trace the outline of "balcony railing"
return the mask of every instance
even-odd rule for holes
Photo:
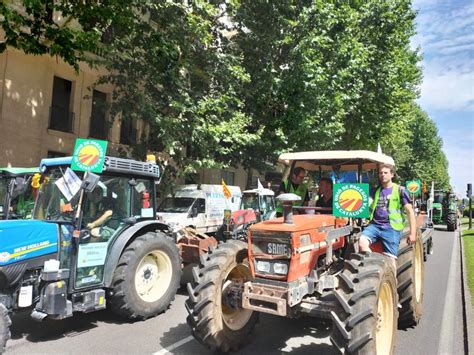
[[[53,105],[50,108],[49,129],[60,131],[64,132],[73,133],[74,129],[74,113],[65,108]]]

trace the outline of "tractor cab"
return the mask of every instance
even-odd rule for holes
[[[273,218],[275,214],[275,206],[274,193],[272,190],[263,188],[264,189],[255,189],[247,190],[243,191],[242,199],[240,206],[240,210],[251,210],[255,211],[258,220],[267,220]]]
[[[250,225],[258,222],[274,218],[276,214],[275,209],[275,202],[274,193],[272,190],[263,188],[243,191],[239,210],[234,211],[228,210],[224,210],[224,219],[223,224],[216,234],[217,238],[221,240],[234,239],[246,240],[248,229]]]
[[[108,157],[105,163],[106,168],[101,175],[75,172],[69,169],[71,158],[43,159],[40,166],[42,184],[38,195],[33,215],[34,219],[57,224],[60,233],[60,267],[73,270],[71,286],[78,289],[103,284],[105,261],[99,265],[90,260],[91,255],[99,255],[104,261],[109,247],[123,231],[141,221],[154,220],[155,199],[149,196],[155,196],[155,182],[159,177],[158,166],[142,162],[138,172],[121,165],[125,160]],[[79,254],[72,255],[71,242],[76,237]]]
[[[34,178],[35,173],[39,177],[39,168],[0,168],[0,219],[20,219],[31,218],[32,211],[34,206],[35,197],[37,189],[37,183]]]

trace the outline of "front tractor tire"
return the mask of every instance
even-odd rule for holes
[[[397,262],[397,279],[399,302],[402,307],[399,312],[398,324],[400,328],[405,329],[417,325],[422,316],[423,308],[422,308],[424,293],[424,265],[423,244],[420,236],[418,236],[414,246],[408,245],[405,238],[401,240]]]
[[[252,279],[251,273],[248,263],[247,243],[235,240],[231,240],[210,249],[208,254],[201,258],[202,267],[193,269],[194,282],[188,284],[189,297],[185,304],[189,314],[187,321],[192,331],[193,336],[201,343],[213,351],[227,352],[231,350],[235,351],[248,342],[248,338],[258,320],[258,313],[240,307],[241,299],[235,295],[235,290],[241,287],[241,291],[245,282]],[[234,305],[229,304],[228,300],[234,295]]]
[[[110,304],[114,312],[130,320],[143,320],[156,315],[166,310],[174,299],[175,295],[180,284],[181,270],[181,262],[178,249],[173,240],[160,231],[155,232],[149,232],[136,238],[124,251],[115,270],[112,285],[112,295],[110,299]]]
[[[395,271],[386,256],[377,253],[359,254],[351,254],[349,259],[345,261],[344,270],[339,276],[339,288],[334,291],[335,300],[335,309],[331,312],[332,322],[331,342],[342,352],[353,354],[373,354],[384,355],[393,353],[396,341],[397,321],[397,306],[398,302]]]
[[[8,340],[9,340],[11,336],[10,329],[11,324],[12,324],[10,319],[8,310],[4,305],[0,303],[0,354],[4,353],[6,349],[6,344]]]
[[[447,230],[450,231],[455,231],[457,227],[456,213],[448,213],[446,217]]]

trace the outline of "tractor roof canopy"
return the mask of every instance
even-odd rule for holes
[[[151,162],[142,162],[136,160],[112,157],[106,156],[105,158],[103,172],[110,172],[124,174],[128,174],[132,176],[145,176],[160,179],[160,167],[155,163]],[[40,165],[40,169],[43,173],[48,168],[59,166],[70,166],[72,163],[72,157],[61,157],[59,158],[54,158],[42,159]]]
[[[263,189],[255,189],[247,190],[243,191],[243,194],[252,194],[264,196],[273,196],[275,195],[274,191],[270,190],[270,189],[265,188]]]
[[[7,176],[12,177],[28,175],[34,175],[35,173],[39,173],[39,169],[37,168],[0,168],[0,175],[3,176]]]
[[[384,164],[395,166],[394,160],[390,157],[384,154],[365,150],[352,150],[350,151],[314,151],[290,153],[281,154],[279,158],[279,162],[289,166],[295,163],[295,166],[300,166],[309,171],[315,171],[319,170],[326,171],[338,170],[345,171],[357,171],[360,164],[363,171],[364,170],[368,170],[377,169],[377,165]]]

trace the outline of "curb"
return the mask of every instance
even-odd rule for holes
[[[466,268],[464,250],[462,235],[462,229],[459,227],[458,232],[461,254],[461,270],[462,274],[463,304],[464,316],[465,340],[465,354],[470,354],[474,355],[473,343],[474,339],[474,311],[472,307],[471,299],[471,295],[467,284],[466,275],[467,275]]]

